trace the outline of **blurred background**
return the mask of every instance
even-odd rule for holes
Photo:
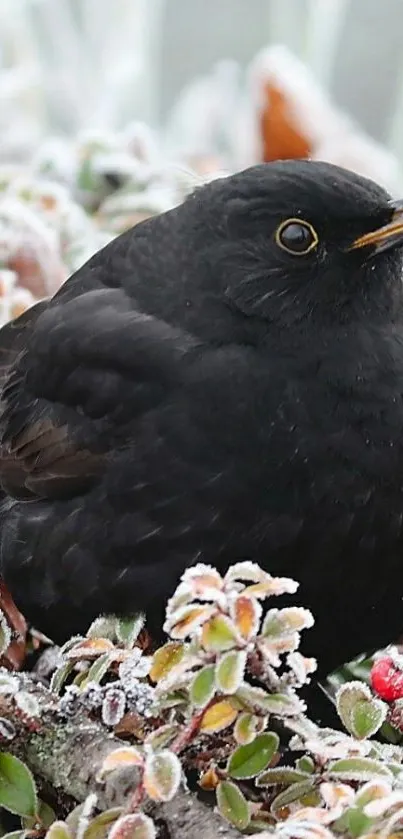
[[[381,182],[392,194],[403,195],[403,0],[259,0],[28,0],[0,0],[0,323],[12,318],[39,297],[52,293],[65,278],[112,237],[143,218],[173,206],[200,181],[262,161],[294,157],[324,159],[350,168]]]

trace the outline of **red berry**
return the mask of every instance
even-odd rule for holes
[[[372,689],[383,699],[388,702],[392,702],[403,697],[403,671],[399,670],[395,663],[391,657],[384,657],[375,662],[371,670],[370,676]]]

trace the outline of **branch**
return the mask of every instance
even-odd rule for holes
[[[16,754],[27,764],[35,776],[76,801],[83,802],[90,793],[97,793],[97,808],[103,811],[112,807],[127,805],[129,793],[135,790],[138,780],[137,770],[132,767],[110,773],[102,783],[95,779],[101,763],[109,753],[122,746],[122,741],[107,732],[97,723],[82,715],[67,721],[58,714],[58,697],[26,673],[14,674],[20,683],[20,688],[36,698],[40,708],[40,715],[35,722],[18,713],[12,696],[0,694],[0,715],[11,721],[16,729],[16,736],[7,743],[7,750]],[[172,801],[158,805],[152,805],[149,810],[159,824],[163,823],[163,836],[178,839],[188,839],[202,828],[204,839],[217,839],[217,834],[224,839],[239,839],[240,833],[228,825],[214,811],[198,800],[195,794],[180,791]]]

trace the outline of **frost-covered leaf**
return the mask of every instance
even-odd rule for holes
[[[86,634],[86,638],[106,638],[113,641],[116,637],[116,618],[114,617],[101,616],[95,619],[91,624]]]
[[[155,839],[157,834],[153,820],[148,816],[142,813],[135,813],[123,816],[115,822],[108,835],[108,839]]]
[[[8,740],[12,740],[16,735],[16,729],[14,723],[10,720],[4,717],[0,717],[0,739]]]
[[[267,732],[257,736],[252,743],[245,745],[238,746],[233,752],[230,757],[227,764],[227,771],[230,777],[238,780],[252,778],[256,776],[266,768],[271,761],[279,746],[279,738],[277,734],[273,732]]]
[[[229,781],[222,781],[218,786],[216,791],[218,810],[225,820],[240,830],[245,830],[250,822],[250,812],[248,802],[238,787],[233,783]]]
[[[309,779],[294,783],[285,790],[281,792],[276,796],[271,805],[271,812],[275,814],[284,807],[296,801],[300,801],[308,794],[314,790],[315,782],[314,778],[309,778]]]
[[[211,566],[201,564],[201,563],[186,570],[182,577],[182,581],[189,589],[192,599],[211,600],[222,600],[223,580],[217,570]]]
[[[155,751],[156,751],[166,746],[172,742],[178,734],[180,729],[179,724],[166,724],[150,732],[145,739],[145,744],[151,747]]]
[[[74,661],[67,661],[57,668],[57,670],[53,673],[50,684],[50,690],[55,693],[60,693],[63,686],[68,677],[74,669]]]
[[[175,795],[178,790],[181,778],[181,765],[177,756],[172,752],[165,750],[166,751],[153,752],[148,755],[146,760],[143,778],[144,788],[151,799],[157,802],[162,802],[171,800]]]
[[[380,777],[393,778],[391,771],[383,764],[379,761],[364,757],[352,757],[333,761],[328,768],[328,773],[330,777],[348,781],[358,781],[375,780]]]
[[[246,596],[240,593],[231,603],[230,613],[238,632],[243,639],[249,640],[255,636],[258,631],[262,612],[262,606],[255,598]]]
[[[248,711],[255,712],[272,713],[281,716],[292,716],[299,712],[301,708],[301,704],[296,696],[284,694],[269,694],[261,688],[243,685],[236,691],[236,696]]]
[[[109,834],[109,829],[119,818],[122,815],[123,809],[122,807],[113,807],[93,817],[85,829],[82,834],[82,839],[105,839]],[[79,831],[76,832],[76,839],[77,839],[77,834],[80,835]]]
[[[11,641],[11,630],[5,615],[0,609],[0,655],[3,655],[9,646]]]
[[[258,726],[261,718],[254,715],[248,712],[244,712],[238,715],[234,728],[234,738],[239,745],[245,745],[252,742],[256,735]]]
[[[180,663],[185,653],[185,648],[183,644],[169,642],[157,650],[154,655],[152,660],[152,664],[150,672],[150,677],[152,681],[157,682],[166,677],[172,668]]]
[[[218,701],[207,709],[203,716],[200,726],[200,731],[207,733],[213,733],[223,730],[232,724],[235,720],[238,714],[237,708],[228,700],[223,699]]]
[[[34,816],[37,811],[38,803],[35,782],[32,774],[23,762],[11,754],[2,752],[0,755],[0,806],[13,813],[22,816]]]
[[[256,786],[261,787],[268,787],[280,785],[289,786],[309,779],[309,774],[303,771],[297,770],[290,767],[276,767],[265,770],[256,780]]]
[[[114,659],[113,653],[107,652],[97,658],[91,665],[80,687],[84,688],[88,683],[95,683],[100,684],[104,676],[108,671]]]
[[[144,762],[144,755],[139,750],[134,747],[128,746],[124,746],[116,749],[105,757],[100,767],[97,777],[101,779],[109,772],[129,766],[142,766]]]
[[[102,706],[102,720],[106,726],[116,726],[122,718],[124,714],[126,703],[126,697],[124,691],[118,688],[112,686],[106,691]]]
[[[103,654],[114,650],[114,646],[113,642],[105,638],[88,638],[79,642],[65,653],[66,658],[71,661],[78,661],[82,659],[89,660],[94,659]]]
[[[33,718],[38,718],[40,715],[40,707],[36,697],[26,691],[19,691],[14,695],[14,700],[19,709],[28,717]]]
[[[164,631],[172,638],[176,640],[183,640],[193,635],[197,629],[205,623],[214,613],[214,607],[209,605],[197,605],[192,604],[178,608],[168,616],[163,627]]]
[[[145,615],[142,613],[131,619],[118,619],[116,623],[116,632],[118,640],[130,649],[134,644],[137,639],[140,632],[145,624]]]
[[[28,833],[25,829],[23,830],[18,830],[5,833],[2,834],[2,839],[26,839],[27,836],[28,838]],[[47,832],[46,837],[49,836]],[[71,839],[71,837],[68,838]]]
[[[338,690],[336,698],[337,708],[338,713],[345,727],[352,735],[358,739],[362,739],[369,738],[379,730],[386,718],[388,707],[382,700],[373,697],[369,687],[364,683],[356,681],[344,684]]]
[[[3,668],[1,668],[0,673],[0,694],[7,695],[14,695],[19,689],[19,679],[13,675]]]
[[[233,648],[239,643],[239,637],[235,625],[231,619],[224,615],[213,615],[208,621],[204,623],[201,639],[202,647],[208,652],[223,652]]]
[[[45,839],[72,839],[72,834],[67,824],[63,821],[57,820],[48,828]]]
[[[203,707],[213,698],[215,691],[215,669],[212,664],[201,669],[195,676],[190,686],[189,697],[192,704],[197,707]]]
[[[243,681],[247,657],[246,651],[240,650],[231,650],[220,657],[216,665],[215,672],[215,681],[217,689],[222,693],[227,694],[234,694],[239,688]]]
[[[261,631],[263,636],[268,637],[275,637],[287,635],[302,631],[303,629],[312,627],[314,622],[312,614],[309,610],[301,607],[291,607],[280,609],[275,608],[268,611],[265,617]]]

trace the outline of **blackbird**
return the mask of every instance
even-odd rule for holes
[[[301,585],[291,602],[312,608],[317,624],[306,634],[304,651],[317,656],[323,671],[396,638],[403,627],[403,207],[375,183],[327,163],[286,160],[257,166],[198,188],[181,206],[138,225],[105,247],[70,278],[50,301],[42,301],[0,332],[1,421],[0,474],[3,491],[1,510],[1,572],[23,614],[58,642],[82,630],[100,613],[132,614],[141,609],[158,622],[184,568],[201,560],[223,570],[238,559],[254,560],[271,573],[294,577]]]

